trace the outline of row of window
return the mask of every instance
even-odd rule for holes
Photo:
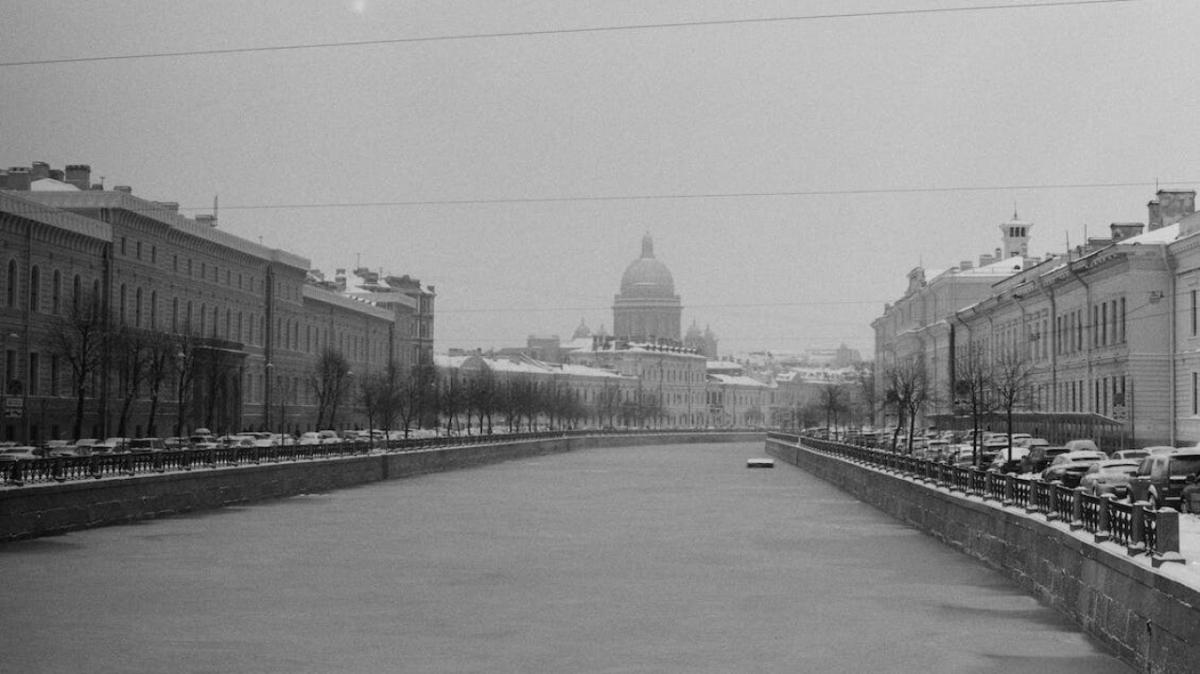
[[[1082,308],[1069,311],[1056,317],[1056,346],[1058,355],[1067,355],[1084,351],[1087,343],[1092,348],[1098,348],[1126,343],[1127,316],[1126,311],[1126,299],[1122,297],[1092,305],[1089,318],[1087,311]]]
[[[237,289],[253,292],[263,290],[263,285],[258,277],[238,272],[235,278],[231,268],[227,267],[223,269],[215,264],[210,265],[204,261],[196,262],[191,258],[181,259],[178,254],[172,254],[171,268],[174,273],[181,273],[190,278],[196,278],[218,284],[222,282],[222,271],[224,271],[224,285],[235,288],[235,279]],[[153,265],[157,264],[157,245],[143,246],[143,241],[133,241],[131,246],[128,237],[122,236],[119,241],[118,248],[119,254],[124,257],[130,256],[138,260],[148,259],[149,263]],[[145,249],[146,257],[142,257]]]
[[[1126,386],[1127,377],[1123,376],[1107,376],[1094,379],[1090,385],[1083,379],[1058,383],[1058,410],[1070,412],[1092,412],[1111,417],[1115,406],[1125,406]],[[1045,409],[1050,401],[1045,400],[1045,394],[1048,390],[1049,386],[1042,386],[1037,389],[1035,409]]]

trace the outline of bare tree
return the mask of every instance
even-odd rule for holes
[[[176,401],[177,402],[175,436],[183,436],[194,395],[194,386],[197,373],[200,344],[200,338],[187,333],[173,337],[173,347],[175,351],[173,362],[174,368]]]
[[[821,407],[824,412],[826,425],[832,437],[835,437],[835,430],[838,423],[838,414],[846,408],[847,391],[842,384],[835,383],[821,384],[818,398]]]
[[[489,368],[483,366],[468,383],[467,400],[467,409],[473,412],[478,421],[480,435],[485,434],[485,419],[486,421],[486,434],[492,434],[492,419],[496,409],[499,392],[494,372]]]
[[[954,407],[965,410],[970,416],[972,424],[972,445],[973,463],[978,463],[980,455],[980,438],[984,419],[995,410],[994,381],[994,368],[982,343],[975,341],[969,341],[958,349],[955,358]]]
[[[50,338],[50,352],[64,361],[69,368],[76,405],[72,431],[74,439],[78,439],[81,435],[85,411],[85,400],[92,391],[92,384],[102,365],[109,332],[107,318],[97,300],[76,297],[69,312],[60,319]]]
[[[113,331],[110,335],[112,346],[112,367],[118,384],[117,388],[121,399],[121,405],[118,416],[117,435],[121,437],[128,437],[128,424],[133,404],[136,399],[148,372],[148,363],[147,336],[144,331],[126,326],[121,326]]]
[[[458,416],[466,407],[466,388],[456,370],[452,369],[447,369],[438,380],[438,406],[441,414],[445,421],[446,433],[449,437],[458,425]]]
[[[335,427],[338,407],[349,391],[351,371],[347,360],[341,352],[331,347],[327,347],[321,352],[316,361],[310,379],[310,386],[317,401],[317,426]]]
[[[1002,349],[993,362],[993,387],[997,408],[1005,413],[1007,441],[1007,458],[1011,463],[1012,453],[1013,412],[1016,408],[1027,405],[1032,393],[1032,363],[1026,350],[1019,348]]]
[[[878,406],[876,387],[875,363],[867,361],[855,364],[855,378],[861,402],[865,412],[865,416],[871,425],[875,424],[876,413]]]
[[[175,367],[176,348],[174,339],[168,334],[155,331],[147,334],[146,351],[146,359],[147,367],[145,379],[150,399],[147,426],[147,436],[154,437],[158,436],[157,418],[163,386],[168,380]]]
[[[916,418],[930,398],[930,388],[923,357],[918,355],[902,359],[888,368],[885,374],[888,382],[888,395],[894,402],[899,412],[899,420],[896,433],[907,423],[907,453],[912,453]]]

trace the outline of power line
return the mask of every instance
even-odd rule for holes
[[[399,207],[457,205],[551,204],[556,203],[717,199],[769,198],[901,194],[981,192],[992,191],[1033,190],[1107,189],[1196,184],[1199,180],[1158,181],[1099,183],[1026,184],[998,185],[895,188],[882,188],[739,192],[638,194],[624,195],[589,195],[558,197],[529,197],[376,201],[221,205],[221,209],[240,210],[305,209],[379,207]],[[211,205],[192,207],[182,207],[181,210],[195,211],[211,209]]]
[[[738,19],[670,22],[642,24],[446,35],[368,40],[330,42],[236,48],[192,50],[86,57],[76,57],[0,62],[0,67],[10,67],[182,57],[207,56],[356,47],[542,36],[688,28],[733,25],[740,25],[881,17],[923,15],[1021,9],[1100,5],[1138,2],[1142,0],[1055,0],[1057,1],[939,8],[888,10]]]
[[[822,301],[760,303],[691,304],[686,305],[686,309],[706,309],[721,308],[730,309],[829,306],[864,305],[882,305],[888,300],[830,300]],[[579,311],[606,311],[611,310],[612,306],[566,306],[544,308],[516,307],[450,310],[444,309],[439,309],[438,314],[506,313],[537,313]]]

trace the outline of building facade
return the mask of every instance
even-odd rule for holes
[[[309,283],[309,261],[294,253],[259,245],[218,228],[215,214],[188,218],[179,213],[178,204],[140,199],[127,186],[107,190],[91,183],[88,165],[71,165],[60,173],[39,162],[29,169],[18,167],[0,173],[0,306],[0,329],[4,337],[4,420],[0,432],[4,439],[38,444],[47,439],[185,434],[200,426],[222,433],[249,429],[308,430],[314,421],[313,362],[328,348],[345,355],[353,371],[362,374],[396,363],[432,360],[433,291],[410,279],[395,301],[373,302]],[[354,425],[352,409],[337,426]]]
[[[932,320],[900,324],[891,305],[875,323],[877,355],[894,358],[914,352],[922,354],[933,386],[924,421],[945,427],[963,421],[961,380],[955,373],[976,356],[1002,371],[1019,365],[1022,385],[1014,416],[1016,429],[1060,442],[1073,437],[1093,437],[1106,449],[1164,444],[1182,446],[1200,443],[1200,231],[1200,214],[1196,214],[1194,190],[1160,190],[1148,204],[1148,223],[1112,223],[1109,237],[1092,239],[1068,253],[1018,268],[991,283],[984,297],[941,313]]]

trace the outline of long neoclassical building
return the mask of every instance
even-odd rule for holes
[[[315,359],[328,348],[341,353],[358,376],[395,364],[403,368],[432,361],[434,289],[407,277],[365,280],[356,289],[313,284],[309,260],[292,252],[266,247],[218,228],[215,214],[185,217],[177,204],[134,197],[131,187],[106,188],[91,182],[91,167],[77,163],[58,171],[41,161],[0,172],[0,348],[3,352],[0,438],[34,444],[49,439],[71,439],[78,421],[79,434],[88,437],[170,435],[203,426],[218,432],[268,428],[275,431],[314,430],[316,399],[311,383]],[[129,350],[108,345],[89,352],[82,318],[93,307],[104,316],[108,330],[140,335],[141,345],[160,335],[173,340],[169,371],[150,376],[151,361],[129,358]],[[345,427],[361,423],[349,408],[336,425]]]
[[[987,360],[1003,358],[1023,365],[1028,375],[1017,410],[1016,429],[1059,441],[1075,437],[1094,437],[1107,449],[1163,444],[1192,445],[1200,441],[1200,219],[1193,190],[1159,190],[1147,205],[1147,222],[1112,222],[1109,237],[1094,238],[1067,253],[1031,260],[1022,246],[1010,247],[1010,234],[1028,236],[1028,223],[1004,223],[1005,254],[973,268],[968,263],[936,274],[917,268],[909,275],[907,292],[874,321],[877,365],[883,373],[892,364],[915,357],[924,363],[932,392],[922,423],[949,424],[963,416],[956,395],[957,369],[973,351]],[[876,377],[881,400],[885,377]]]

